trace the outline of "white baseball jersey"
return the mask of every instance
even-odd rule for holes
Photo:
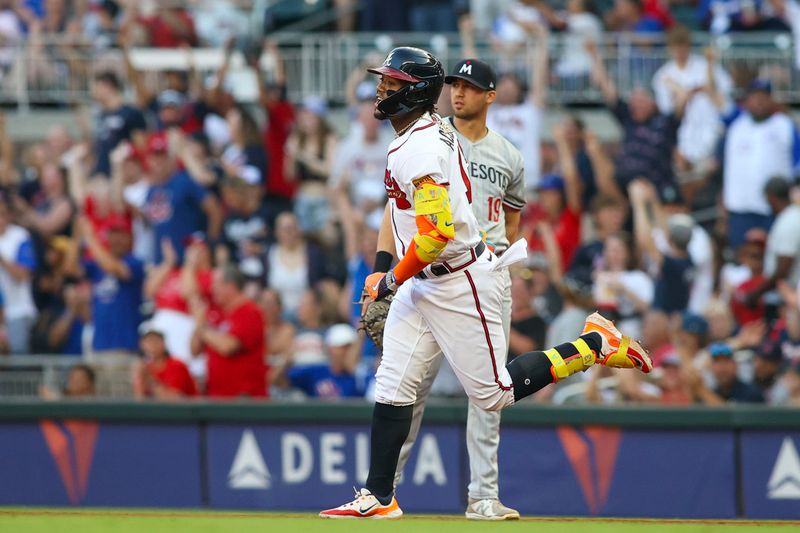
[[[520,210],[525,206],[524,191],[525,187],[523,158],[521,153],[512,143],[496,132],[490,129],[484,137],[473,143],[457,131],[453,123],[453,118],[449,116],[448,121],[456,132],[464,154],[467,160],[467,170],[472,189],[472,209],[477,219],[480,230],[486,233],[486,241],[495,246],[495,252],[504,251],[510,244],[506,236],[504,207]]]
[[[455,238],[449,242],[437,261],[444,262],[461,257],[478,244],[481,239],[476,218],[470,206],[471,186],[466,169],[466,162],[453,128],[439,116],[426,113],[406,132],[391,143],[389,147],[384,183],[390,202],[392,228],[397,254],[403,257],[418,230],[415,218],[414,195],[419,181],[428,176],[437,183],[448,186],[455,234]]]
[[[399,286],[389,311],[384,330],[383,357],[376,373],[375,398],[377,402],[392,405],[411,405],[415,403],[420,386],[435,359],[443,353],[471,400],[483,409],[496,410],[515,402],[511,378],[505,366],[507,344],[503,324],[503,312],[508,276],[505,266],[510,253],[499,259],[486,248],[480,255],[468,254],[480,241],[479,225],[470,205],[472,191],[465,158],[454,130],[448,121],[427,113],[389,146],[385,182],[389,203],[392,230],[398,255],[404,255],[417,231],[413,201],[417,185],[428,175],[436,183],[448,185],[455,235],[437,261],[451,263],[454,269],[447,274],[422,278],[413,277]]]

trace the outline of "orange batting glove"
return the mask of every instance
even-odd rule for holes
[[[376,272],[369,275],[365,281],[365,288],[369,296],[376,301],[381,300],[396,291],[397,285],[393,272],[390,271],[387,273]]]

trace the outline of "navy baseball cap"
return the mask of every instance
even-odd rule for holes
[[[692,334],[704,336],[708,334],[709,326],[705,318],[699,315],[687,311],[683,313],[682,318],[681,329]]]
[[[565,187],[563,178],[561,176],[554,174],[550,174],[543,177],[535,189],[542,191],[543,190],[555,190],[563,192]]]
[[[755,79],[749,84],[747,89],[747,93],[750,94],[754,92],[764,92],[768,94],[772,94],[772,85],[770,80],[764,79]]]
[[[451,84],[457,79],[461,79],[485,91],[496,90],[497,78],[495,71],[489,64],[477,59],[464,59],[456,64],[453,68],[450,74],[445,77],[445,84]]]
[[[783,363],[784,359],[782,342],[779,339],[775,340],[767,340],[762,342],[755,356],[768,361],[771,361],[779,364]]]

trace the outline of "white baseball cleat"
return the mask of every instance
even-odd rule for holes
[[[496,521],[507,520],[516,520],[520,518],[519,512],[504,505],[497,499],[485,499],[477,500],[470,497],[468,506],[466,510],[465,515],[468,520]]]
[[[322,511],[318,514],[321,518],[344,519],[394,519],[402,517],[403,513],[394,497],[388,505],[383,505],[367,488],[362,488],[360,491],[356,490],[355,493],[356,498],[352,501],[335,508]]]

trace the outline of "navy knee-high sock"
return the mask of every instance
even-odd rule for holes
[[[399,456],[402,446],[408,436],[410,430],[413,412],[413,405],[405,406],[394,406],[386,404],[376,403],[374,409],[371,430],[371,445],[370,468],[366,484],[366,488],[384,505],[390,504],[393,494],[393,484]]]

